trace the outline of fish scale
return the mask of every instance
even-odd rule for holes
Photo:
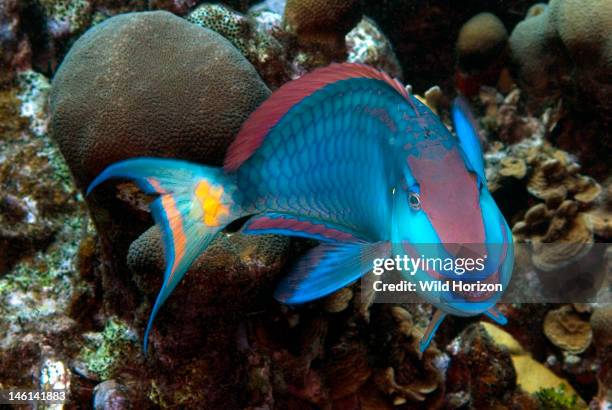
[[[351,127],[346,130],[340,130],[340,126],[345,123],[340,115],[324,115],[326,107],[331,107],[331,101],[338,99],[343,100],[343,104],[335,103],[334,107],[348,107],[356,103],[363,104],[368,100],[369,91],[361,87],[353,87],[350,93],[343,93],[341,97],[337,97],[343,88],[335,92],[330,91],[323,94],[323,104],[313,104],[304,108],[299,115],[308,111],[316,125],[314,136],[314,152],[302,152],[302,157],[322,156],[323,160],[339,162],[337,150],[344,148],[346,152],[346,162],[355,163],[361,168],[359,164],[364,163],[366,156],[362,160],[357,162],[359,149],[365,145],[360,141],[351,140],[343,136],[359,134],[363,130],[362,135],[372,135],[368,131],[377,120],[371,117],[362,116],[357,118],[357,130]],[[338,179],[333,177],[336,172],[341,171],[346,175],[351,174],[350,170],[336,170],[333,166],[326,169],[319,166],[317,170],[310,170],[305,179],[304,184],[312,190],[329,190],[336,188],[325,184]],[[352,197],[346,194],[326,203],[319,202],[313,207],[317,212],[312,212],[310,216],[319,217],[337,212],[355,201],[364,202],[367,198],[361,197]],[[263,149],[261,157],[255,156],[250,160],[271,164],[286,152],[279,146],[273,151]],[[293,190],[279,190],[275,183],[270,183],[267,191],[259,189],[256,195],[275,198],[279,195],[294,195]],[[300,121],[300,116],[285,119],[292,125],[279,128],[290,129],[294,131],[303,130],[301,134],[306,137],[313,138],[307,131],[294,125]],[[326,152],[322,153],[318,151],[326,136],[332,131],[341,137],[333,139],[336,144],[328,144]],[[279,171],[275,174],[270,172],[267,181],[275,181],[277,177],[282,175],[282,170],[294,159],[279,162]],[[342,221],[352,226],[359,226],[355,219],[362,217],[362,213],[357,212],[352,215],[353,221]],[[276,133],[272,131],[267,139],[271,145],[276,145],[281,138],[275,137]],[[256,198],[251,201],[265,207],[273,205],[269,203],[259,203]],[[359,169],[352,169],[355,175],[360,174]],[[239,190],[241,178],[239,170],[238,175]],[[387,93],[390,97],[397,98],[393,93]],[[350,119],[350,113],[345,113],[346,117]],[[270,152],[270,156],[263,156]],[[375,191],[371,195],[378,195]],[[321,120],[316,116],[322,116]],[[251,168],[257,169],[256,165]],[[350,125],[350,121],[345,122]],[[248,198],[244,201],[248,203]]]

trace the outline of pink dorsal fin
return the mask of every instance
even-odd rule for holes
[[[386,82],[401,95],[409,100],[409,96],[406,90],[398,80],[391,78],[388,74],[366,65],[351,63],[334,64],[318,69],[284,85],[277,90],[253,112],[243,125],[236,138],[230,146],[226,155],[224,163],[224,170],[228,172],[234,171],[252,155],[262,144],[267,134],[292,107],[321,88],[338,81],[354,78],[368,78],[380,80]]]

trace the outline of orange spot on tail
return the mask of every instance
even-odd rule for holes
[[[222,186],[213,186],[207,180],[203,180],[196,185],[195,194],[199,202],[203,212],[203,220],[206,226],[213,227],[219,226],[221,218],[229,215],[229,208],[222,200],[224,190]]]

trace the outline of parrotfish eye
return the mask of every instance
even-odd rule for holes
[[[408,201],[409,205],[413,210],[417,211],[421,209],[421,201],[419,193],[414,191],[410,191],[408,194]]]

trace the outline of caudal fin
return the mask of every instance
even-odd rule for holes
[[[163,284],[151,313],[144,338],[144,350],[146,354],[148,337],[155,317],[161,307],[180,281],[195,258],[205,250],[217,233],[233,220],[240,216],[240,208],[232,199],[235,188],[234,182],[219,169],[177,160],[153,158],[137,158],[116,163],[110,166],[93,181],[87,191],[87,195],[98,185],[111,178],[123,178],[133,180],[146,194],[156,194],[160,196],[149,205],[155,221],[161,228],[165,251],[166,266]]]

